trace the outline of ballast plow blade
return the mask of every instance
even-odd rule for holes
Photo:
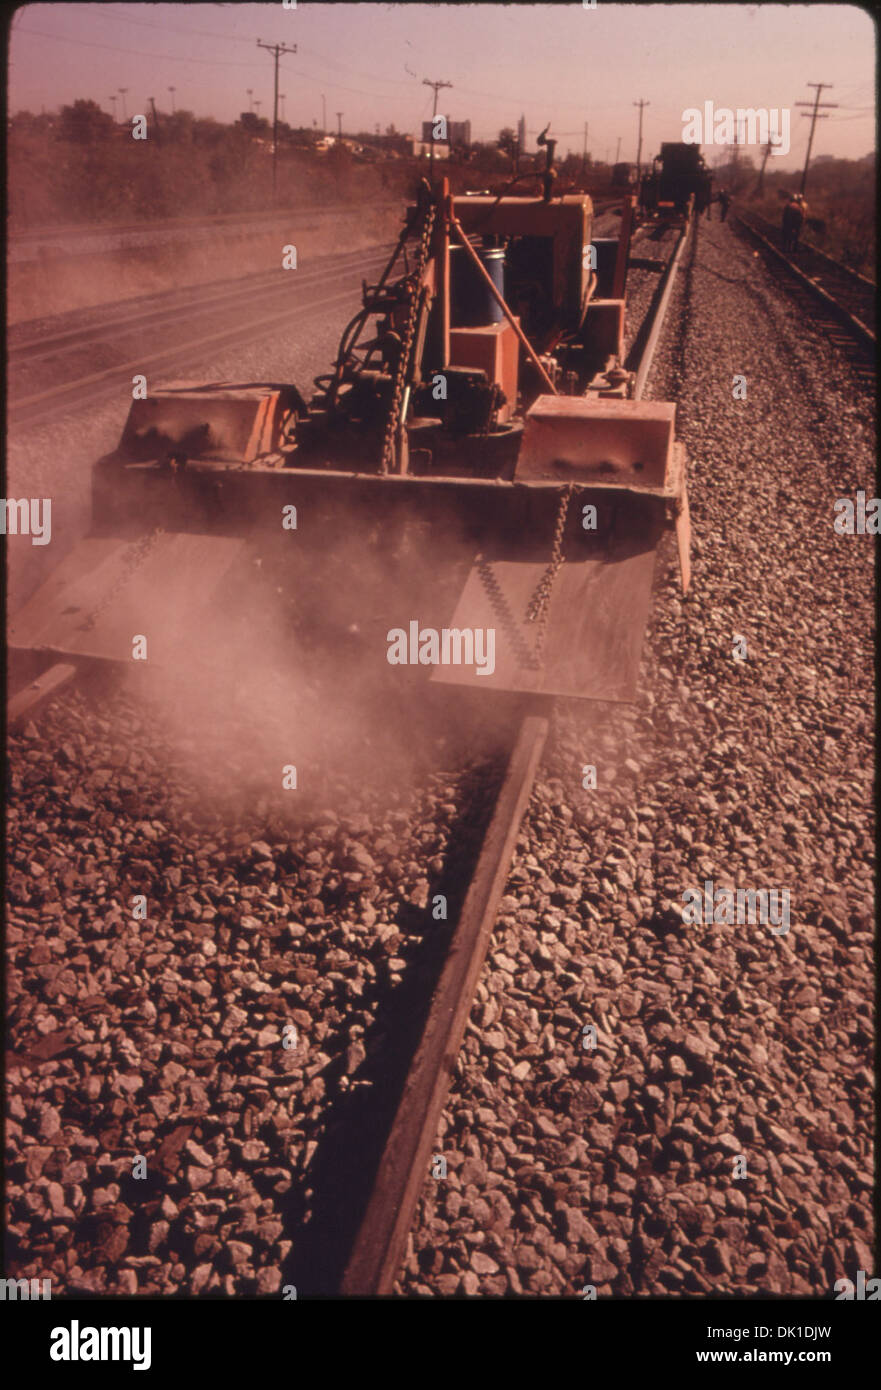
[[[13,650],[38,650],[69,656],[120,662],[131,662],[135,637],[145,638],[151,664],[170,664],[189,640],[200,611],[208,606],[231,566],[243,555],[244,539],[191,533],[153,531],[131,540],[114,537],[91,537],[80,541],[10,622],[8,642]]]
[[[674,511],[683,586],[687,588],[689,534],[684,449],[673,440],[675,408],[670,404],[611,399],[596,395],[577,398],[542,395],[528,412],[513,479],[525,489],[529,500],[516,552],[499,541],[476,559],[456,607],[447,640],[452,658],[433,675],[436,682],[616,702],[635,700],[642,643],[649,614],[656,550]],[[466,640],[463,632],[482,642],[483,661],[471,664],[453,659]]]
[[[558,575],[547,608],[547,627],[539,650],[538,623],[523,618],[535,589],[541,582],[547,564],[481,558],[471,571],[451,622],[453,655],[462,644],[456,633],[493,633],[492,639],[481,638],[483,663],[439,665],[432,678],[437,682],[491,689],[616,702],[635,700],[642,642],[649,611],[655,556],[653,549],[613,561],[590,559],[565,564]]]

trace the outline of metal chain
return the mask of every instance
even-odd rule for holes
[[[125,558],[119,578],[99,603],[87,616],[81,625],[81,630],[90,631],[95,627],[98,619],[114,601],[123,588],[129,583],[134,574],[145,562],[158,540],[165,533],[163,526],[157,526],[150,532],[132,544]]]
[[[530,600],[526,610],[525,623],[539,622],[536,642],[536,656],[541,662],[548,618],[548,606],[556,575],[564,562],[563,541],[570,500],[574,489],[573,484],[568,484],[560,494],[550,561]]]
[[[398,426],[404,391],[405,380],[415,333],[422,276],[427,257],[435,216],[435,206],[432,202],[428,207],[423,224],[418,255],[412,279],[411,299],[399,358],[395,375],[391,405],[385,428],[380,464],[382,473],[387,473],[392,460],[395,436]]]

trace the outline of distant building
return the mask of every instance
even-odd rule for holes
[[[444,160],[449,159],[450,153],[450,145],[443,142],[428,140],[419,141],[414,139],[412,143],[412,153],[414,157],[429,156],[433,153],[435,159]]]
[[[470,121],[456,122],[446,116],[447,128],[447,141],[434,141],[436,145],[445,144],[456,146],[471,146],[471,128]],[[433,140],[434,121],[429,120],[422,123],[422,135],[421,144],[431,144]]]

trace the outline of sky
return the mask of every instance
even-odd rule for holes
[[[782,5],[597,4],[587,9],[577,0],[561,5],[298,4],[294,10],[271,4],[34,4],[21,6],[13,16],[8,53],[8,109],[53,110],[84,96],[119,114],[142,113],[152,95],[160,111],[176,108],[230,122],[259,100],[259,115],[272,117],[274,59],[256,41],[298,47],[279,64],[284,118],[293,125],[338,126],[348,133],[388,126],[419,135],[421,121],[431,115],[433,96],[424,79],[449,81],[453,88],[441,91],[438,110],[455,120],[470,120],[474,139],[490,139],[525,115],[529,150],[548,121],[560,154],[582,152],[587,122],[587,149],[598,159],[619,159],[636,160],[640,98],[650,104],[643,109],[643,164],[656,153],[662,141],[682,139],[684,110],[690,107],[790,109],[791,151],[771,158],[771,168],[796,169],[803,163],[810,123],[796,103],[814,99],[809,83],[830,83],[821,100],[838,104],[818,123],[812,153],[859,159],[875,147],[875,28],[868,12],[850,4]]]

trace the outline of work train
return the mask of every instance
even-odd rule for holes
[[[654,158],[651,171],[643,176],[640,186],[640,206],[644,213],[652,214],[669,212],[680,214],[686,211],[689,199],[693,194],[695,208],[699,212],[705,209],[712,200],[712,173],[707,167],[699,146],[695,144],[668,142],[662,144],[660,154]]]
[[[344,329],[336,361],[307,400],[293,383],[243,381],[169,384],[132,403],[120,443],[93,470],[93,529],[11,623],[12,648],[53,654],[68,672],[76,661],[131,662],[131,633],[143,632],[143,595],[149,594],[151,662],[179,664],[181,637],[203,622],[203,610],[239,611],[243,622],[272,605],[301,633],[327,632],[337,610],[345,633],[366,632],[401,579],[426,628],[495,632],[493,672],[439,664],[434,681],[523,694],[617,701],[636,699],[640,647],[650,603],[655,551],[667,527],[675,529],[684,588],[690,576],[685,448],[675,439],[675,404],[637,398],[636,373],[625,366],[626,283],[632,222],[627,198],[616,237],[595,237],[593,201],[585,194],[554,195],[550,157],[539,196],[453,196],[446,181],[422,182],[385,270]],[[353,561],[342,604],[316,575],[336,552],[346,523],[364,537],[369,560]],[[290,516],[297,545],[278,519]]]

